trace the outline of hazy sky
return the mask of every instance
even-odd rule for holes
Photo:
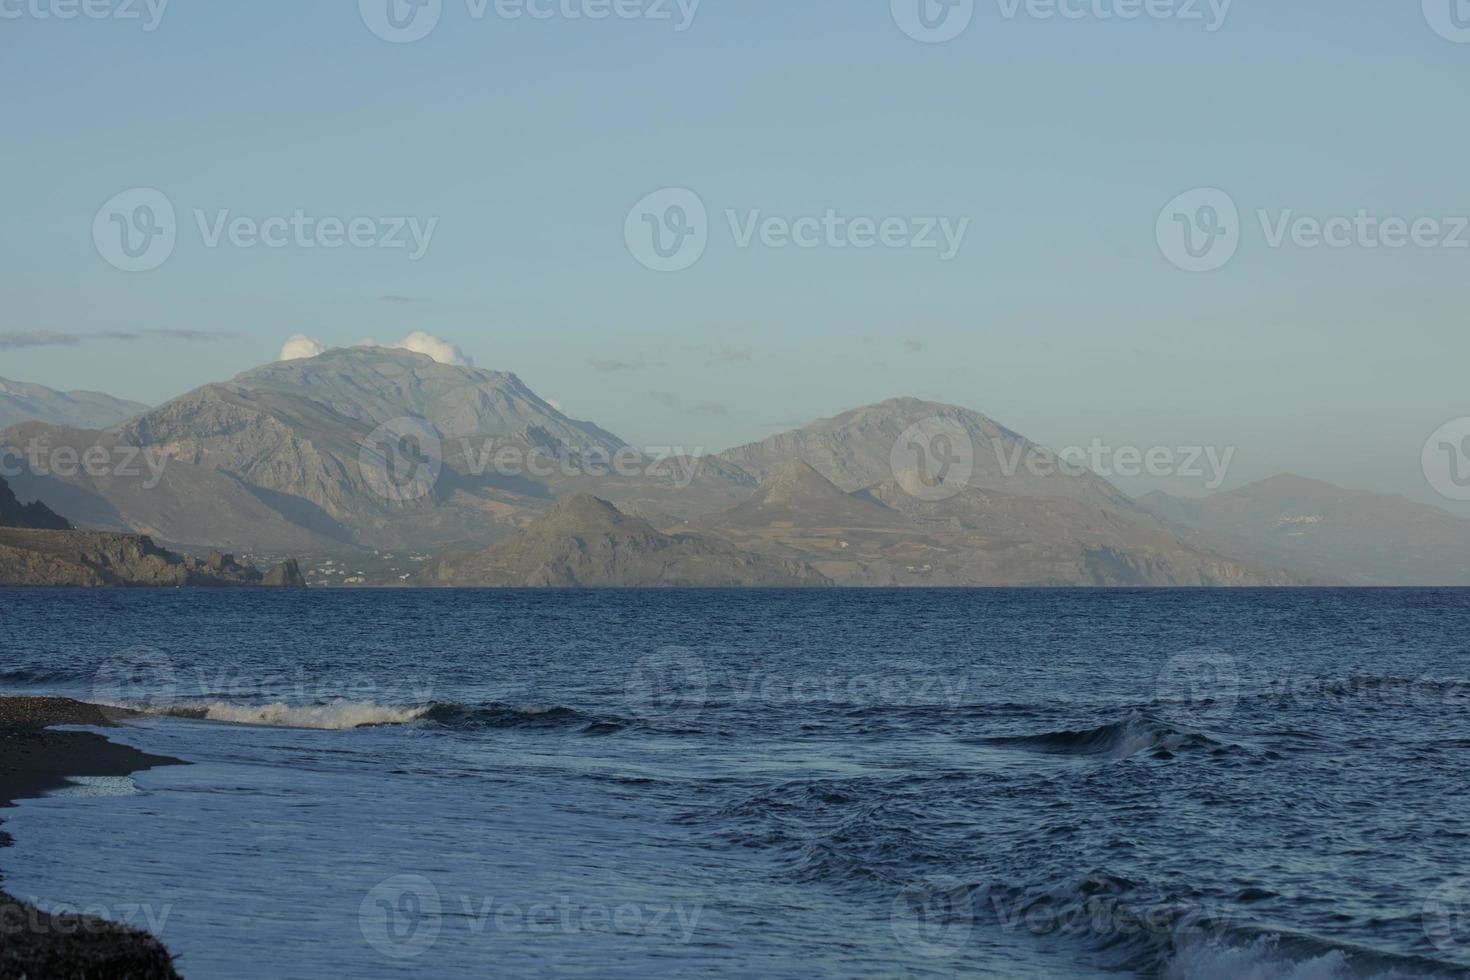
[[[1470,414],[1470,247],[1369,248],[1357,229],[1343,248],[1268,240],[1284,216],[1434,219],[1443,239],[1470,210],[1470,110],[1470,36],[1447,0],[1234,0],[1221,22],[1220,0],[1131,0],[1144,15],[1124,21],[1130,0],[1061,0],[1070,16],[1041,17],[1056,4],[977,0],[967,29],[946,43],[926,43],[913,0],[704,0],[690,18],[676,0],[534,0],[551,17],[509,19],[515,0],[442,0],[405,29],[434,28],[420,40],[395,44],[382,0],[212,2],[87,0],[96,17],[54,18],[68,0],[0,0],[0,168],[5,194],[0,332],[73,343],[0,348],[0,376],[157,402],[268,360],[298,331],[335,345],[423,330],[454,341],[481,366],[518,372],[535,390],[636,443],[725,448],[861,404],[908,394],[971,406],[1048,445],[1234,446],[1230,485],[1286,470],[1435,501],[1419,468],[1423,441],[1446,420]],[[1182,272],[1159,245],[1160,214],[1173,197],[1197,188],[1222,188],[1239,211],[1234,258],[1215,272]],[[317,247],[208,244],[222,213],[257,223],[298,212],[313,220],[371,218],[374,243],[403,218],[433,233],[417,247]],[[121,272],[94,242],[111,227],[103,203],[132,188],[158,189],[176,211],[174,252],[151,272]],[[663,188],[688,188],[707,210],[704,255],[682,272],[652,272],[627,244],[644,219],[634,204]],[[806,249],[741,238],[753,217],[825,218],[897,220],[890,247],[855,248],[862,223]],[[1199,198],[1186,198],[1173,214],[1210,228]],[[930,222],[940,248],[906,247]],[[661,197],[645,212],[681,225]],[[951,257],[940,227],[965,231]],[[143,221],[134,195],[113,211]],[[603,9],[651,16],[571,17]]]

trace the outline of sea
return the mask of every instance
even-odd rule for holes
[[[52,911],[90,911],[155,932],[187,978],[648,977],[1360,978],[1470,977],[1470,590],[904,591],[16,591],[0,595],[0,691],[74,697],[143,710],[109,738],[191,763],[90,780],[2,812],[14,844],[0,852],[6,890]]]

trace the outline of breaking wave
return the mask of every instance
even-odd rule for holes
[[[1394,954],[1264,927],[1244,919],[1240,908],[1226,905],[1206,910],[1185,901],[1129,898],[1142,886],[1104,873],[1038,891],[999,885],[975,890],[976,912],[985,907],[1008,929],[1039,929],[1053,935],[1074,937],[1094,949],[1109,968],[1169,980],[1432,980],[1466,976],[1465,968],[1422,956]]]
[[[326,730],[339,730],[410,723],[423,717],[430,711],[430,707],[390,706],[360,702],[339,702],[321,705],[292,705],[281,703],[262,705],[243,705],[223,702],[141,708],[142,714],[268,727]]]
[[[1102,756],[1122,759],[1144,752],[1166,757],[1181,751],[1202,750],[1228,751],[1229,746],[1203,734],[1180,729],[1160,719],[1135,711],[1127,719],[1089,729],[1059,731],[1033,735],[991,737],[975,740],[980,744],[1058,755]]]
[[[1422,980],[1464,976],[1462,970],[1425,960],[1331,946],[1307,940],[1289,941],[1277,935],[1265,935],[1238,942],[1201,940],[1183,942],[1167,960],[1160,974],[1162,980]]]
[[[514,706],[498,703],[491,703],[478,706],[442,703],[431,706],[423,716],[426,721],[451,729],[463,731],[475,731],[499,729],[527,729],[574,730],[588,734],[609,734],[623,729],[627,724],[621,719],[596,717],[566,706]]]
[[[481,731],[499,729],[567,730],[587,734],[610,734],[623,729],[626,723],[620,719],[598,718],[565,706],[514,706],[496,703],[480,705],[437,703],[418,705],[394,705],[345,701],[308,705],[277,703],[255,705],[216,701],[162,705],[117,705],[147,716],[168,717],[264,727],[324,730],[340,730],[421,723],[456,731]]]

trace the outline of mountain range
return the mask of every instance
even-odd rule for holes
[[[1157,491],[1140,498],[1139,504],[1186,541],[1206,541],[1234,555],[1368,586],[1470,585],[1470,522],[1434,507],[1416,503],[1401,496],[1349,490],[1324,482],[1291,475],[1282,475],[1201,499],[1180,499]]]
[[[1194,501],[1153,494],[1135,501],[1092,472],[1060,466],[1017,466],[1025,458],[1056,464],[1049,451],[976,411],[904,397],[866,406],[748,445],[698,459],[633,446],[592,422],[572,419],[511,374],[446,364],[407,350],[357,347],[264,366],[99,427],[30,418],[0,432],[0,444],[25,463],[6,470],[20,499],[42,501],[80,527],[148,536],[178,550],[361,557],[400,550],[441,557],[393,579],[439,585],[834,584],[852,586],[1171,586],[1470,583],[1464,555],[1470,524],[1436,508],[1287,477]],[[925,425],[971,446],[962,480],[942,493],[927,493],[899,463],[899,450]],[[34,464],[57,456],[73,461],[90,453],[112,465],[69,468]]]
[[[115,398],[102,393],[86,391],[61,392],[41,385],[15,382],[0,377],[0,430],[27,421],[39,421],[52,424],[85,428],[105,428],[117,425],[147,410],[147,405]]]

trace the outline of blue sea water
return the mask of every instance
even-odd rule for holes
[[[1000,977],[1328,978],[1470,976],[1470,591],[425,592],[8,592],[0,596],[0,690],[77,696],[149,711],[110,737],[193,763],[80,786],[3,813],[16,845],[0,853],[6,888],[45,907],[100,912],[158,932],[188,978],[469,976]]]

